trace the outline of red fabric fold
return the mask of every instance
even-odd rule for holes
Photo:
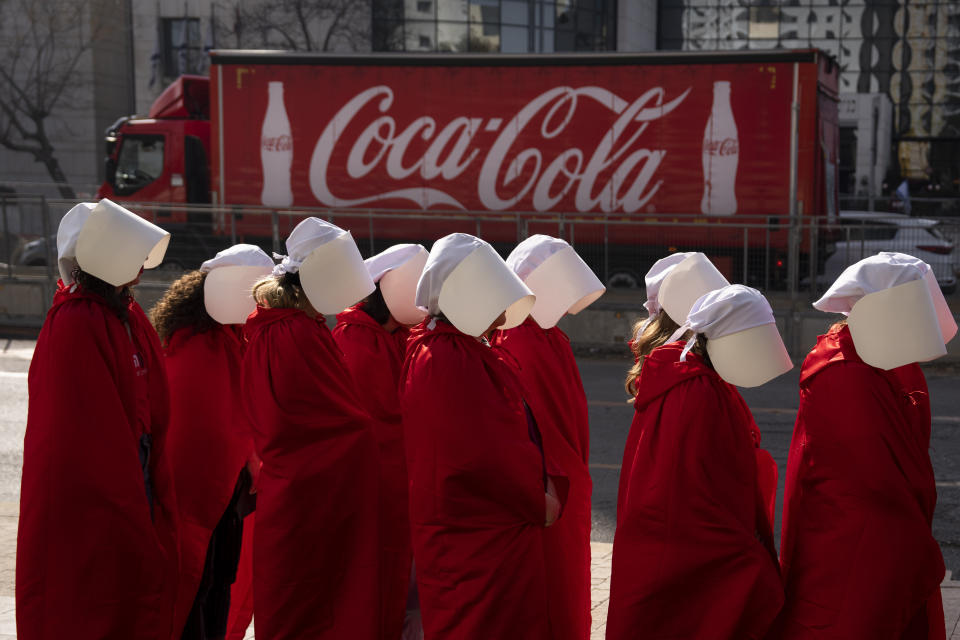
[[[492,349],[443,322],[429,320],[413,329],[401,381],[401,400],[410,488],[410,513],[417,582],[426,637],[432,640],[516,638],[543,640],[549,637],[542,535],[545,518],[545,472],[541,452],[531,439],[526,413],[514,376]]]
[[[888,371],[866,365],[856,353],[848,327],[835,327],[821,337],[804,362],[800,381],[800,405],[788,459],[782,532],[781,559],[787,595],[776,638],[825,638],[851,640],[866,638],[926,639],[939,640],[945,636],[940,588],[944,568],[940,547],[930,531],[936,502],[935,479],[928,451],[931,425],[930,405],[923,373],[916,363]]]
[[[257,308],[244,327],[249,341],[243,365],[243,390],[257,452],[263,462],[259,482],[254,550],[254,620],[256,636],[274,640],[355,638],[365,640],[379,637],[377,479],[377,454],[370,415],[364,410],[342,355],[321,318],[312,319],[300,310]]]
[[[497,349],[506,351],[511,357],[505,360],[517,363],[517,375],[523,386],[523,395],[535,417],[542,436],[544,450],[549,461],[569,479],[569,491],[562,518],[544,531],[544,552],[551,637],[555,640],[586,640],[590,636],[591,620],[590,609],[591,603],[590,546],[592,482],[588,468],[589,446],[589,427],[587,401],[577,365],[567,336],[557,327],[545,330],[530,318],[514,329],[495,332],[493,343]]]
[[[337,315],[338,323],[331,333],[343,354],[365,407],[373,418],[373,433],[378,445],[378,466],[380,497],[380,584],[382,635],[383,640],[397,640],[401,636],[405,614],[412,559],[408,505],[407,478],[398,387],[403,358],[401,344],[405,343],[406,329],[397,329],[401,336],[389,333],[361,309],[354,307]]]
[[[690,352],[684,362],[679,362],[683,344],[676,342],[657,348],[645,359],[639,380],[634,416],[621,470],[607,628],[607,640],[627,640],[641,635],[646,638],[756,639],[764,637],[782,605],[783,593],[757,469],[757,432],[752,416],[736,389],[722,380],[700,357]]]
[[[170,409],[169,452],[177,490],[181,529],[181,564],[175,629],[181,630],[193,604],[202,576],[210,538],[231,500],[239,474],[253,454],[252,434],[242,404],[240,389],[243,345],[239,328],[219,325],[209,331],[197,334],[190,328],[180,329],[171,336],[165,352],[170,391]]]
[[[171,637],[178,565],[176,500],[167,451],[168,391],[158,337],[140,307],[131,300],[127,329],[100,297],[76,287],[64,288],[61,283],[38,339],[28,378],[29,406],[25,438],[17,549],[16,588],[18,637],[25,639],[167,639]],[[153,439],[149,465],[153,488],[153,509],[149,507],[139,455],[140,439],[145,432]]]

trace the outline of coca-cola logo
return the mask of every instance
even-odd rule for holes
[[[666,103],[662,87],[651,88],[630,103],[603,87],[555,87],[535,97],[509,119],[459,116],[440,124],[431,116],[420,116],[404,126],[388,113],[394,101],[394,91],[388,86],[374,86],[356,95],[344,105],[327,124],[314,148],[309,169],[310,188],[321,204],[333,207],[355,206],[391,199],[407,200],[425,209],[434,206],[466,209],[454,196],[435,186],[402,187],[358,198],[346,198],[334,193],[328,176],[335,172],[340,181],[343,174],[359,183],[379,167],[394,181],[401,182],[417,173],[420,185],[450,181],[479,163],[476,187],[479,200],[488,210],[507,210],[528,196],[535,211],[548,211],[572,192],[577,211],[635,212],[651,200],[663,182],[653,179],[667,152],[661,148],[646,148],[637,143],[652,123],[672,112],[689,95],[690,87]],[[578,106],[587,101],[613,112],[617,117],[591,148],[570,147],[557,149],[557,141],[566,129],[576,127]],[[363,124],[356,115],[369,112],[372,106],[379,112],[352,140],[343,138],[346,130],[357,131]],[[485,149],[476,140],[479,131],[497,133],[494,143]],[[408,150],[414,140],[427,148],[417,157],[410,157]],[[334,158],[346,155],[346,169],[331,166]],[[595,125],[581,115],[581,126]]]
[[[730,156],[739,154],[739,144],[737,139],[733,138],[727,138],[722,140],[705,140],[703,144],[703,151],[711,155],[724,156]]]
[[[293,141],[291,135],[279,135],[281,136],[269,137],[262,137],[261,142],[262,149],[266,151],[290,151],[293,147]]]

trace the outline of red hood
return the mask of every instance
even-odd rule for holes
[[[817,343],[805,359],[802,366],[799,385],[804,386],[811,378],[831,364],[843,361],[857,363],[864,363],[856,351],[848,326],[832,327],[826,334],[818,336]]]
[[[279,308],[275,309],[259,306],[252,312],[244,326],[244,335],[247,341],[252,341],[255,336],[266,327],[276,322],[278,322],[301,315],[305,318],[309,319],[303,310],[290,308]],[[325,319],[322,314],[318,314],[314,320],[319,324],[325,325]]]
[[[641,409],[679,384],[698,376],[710,376],[722,382],[718,374],[705,364],[701,357],[691,352],[687,353],[686,362],[680,362],[680,356],[685,345],[681,340],[654,349],[644,360],[638,383],[638,392],[634,402],[635,409]]]
[[[384,331],[383,327],[358,306],[354,306],[348,308],[336,315],[338,323],[350,324],[363,326]]]

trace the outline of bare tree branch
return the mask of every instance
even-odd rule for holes
[[[79,91],[86,83],[78,72],[80,63],[107,24],[96,16],[110,16],[122,9],[118,0],[0,0],[0,145],[12,151],[30,154],[35,161],[43,163],[63,197],[75,198],[74,190],[67,184],[48,131],[48,119],[58,110],[77,100]]]
[[[285,49],[299,51],[359,51],[368,50],[370,45],[369,1],[356,0],[218,0],[218,8],[225,15],[233,16],[232,21],[218,23],[217,28],[218,37],[229,38],[240,48]]]

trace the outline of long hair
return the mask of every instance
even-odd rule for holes
[[[637,382],[645,357],[656,348],[666,343],[667,339],[680,327],[665,311],[661,311],[647,323],[646,327],[641,330],[646,319],[636,322],[631,330],[634,337],[630,344],[630,349],[635,359],[635,363],[628,372],[625,381],[625,390],[633,398],[637,392]]]
[[[304,310],[308,308],[309,303],[301,285],[299,273],[286,273],[278,277],[272,275],[261,279],[254,284],[252,292],[254,299],[258,305],[270,308],[290,308]]]
[[[645,320],[638,321],[632,328],[634,339],[631,343],[630,347],[636,361],[628,372],[625,382],[625,390],[631,397],[635,397],[637,393],[637,383],[645,357],[649,355],[654,349],[665,344],[672,334],[680,327],[665,311],[661,310],[658,315],[653,318],[640,333],[640,329]],[[713,368],[706,350],[707,338],[700,334],[690,351],[701,357],[709,368]],[[686,332],[681,338],[687,338],[690,332]]]
[[[359,307],[376,322],[381,325],[385,325],[390,320],[391,314],[380,289],[380,283],[378,282],[374,291],[360,303]]]
[[[76,267],[71,274],[74,280],[81,289],[101,297],[110,311],[116,315],[120,320],[127,323],[129,315],[129,305],[133,298],[132,293],[128,287],[118,288]]]
[[[207,312],[204,303],[204,283],[207,274],[198,270],[186,273],[173,283],[150,311],[150,318],[163,345],[167,345],[175,332],[183,328],[191,328],[194,334],[204,333],[219,325]]]

